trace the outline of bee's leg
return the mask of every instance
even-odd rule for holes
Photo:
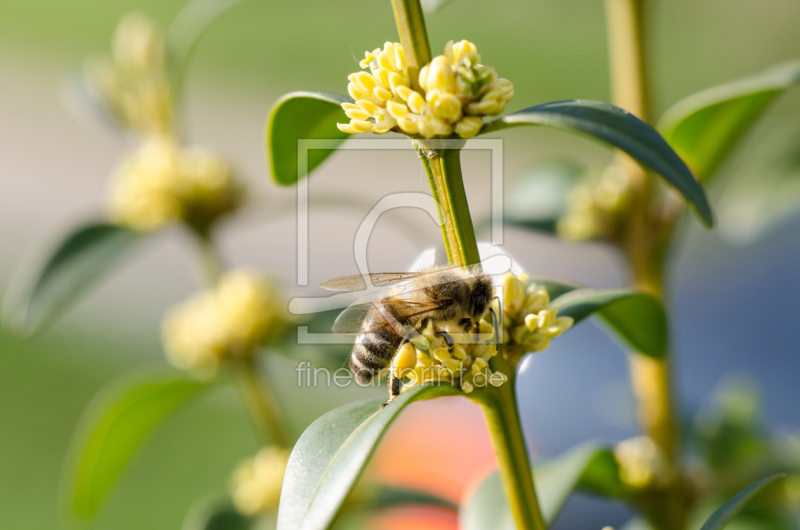
[[[493,308],[489,307],[490,310],[493,316],[493,320],[495,335],[495,341],[497,346],[500,347],[500,339],[499,328],[500,330],[499,320],[496,313]]]
[[[382,409],[394,400],[400,394],[401,386],[402,382],[400,378],[392,374],[389,380],[389,392],[390,396],[389,400],[385,403],[381,405],[381,409]]]
[[[448,332],[444,331],[437,331],[437,334],[443,338],[448,346],[448,347],[452,347],[454,344],[454,340],[450,334]]]

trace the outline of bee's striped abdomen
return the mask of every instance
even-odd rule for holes
[[[402,338],[390,327],[386,327],[373,332],[360,335],[356,340],[350,359],[350,368],[353,375],[359,383],[366,384],[382,370],[389,367],[393,358],[402,342]]]

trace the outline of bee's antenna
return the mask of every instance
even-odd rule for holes
[[[493,307],[490,306],[489,308],[493,316],[493,322],[495,330],[496,342],[497,347],[500,348],[499,319]],[[497,300],[498,304],[498,310],[500,307],[500,302],[499,297],[495,296],[493,300]]]

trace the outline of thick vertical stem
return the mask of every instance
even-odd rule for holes
[[[492,369],[509,375],[509,381],[493,391],[476,399],[482,407],[498,461],[498,467],[506,496],[518,529],[533,530],[546,530],[547,526],[545,522],[538,501],[532,474],[527,445],[521,427],[515,393],[516,380],[514,369],[504,359],[501,354],[492,359]]]
[[[449,259],[452,264],[464,267],[481,263],[462,176],[459,149],[426,149],[423,142],[416,142],[418,152],[428,173],[434,197],[438,204],[444,239]]]
[[[679,454],[679,430],[675,412],[671,368],[671,356],[668,352],[663,359],[653,359],[644,355],[634,354],[629,357],[632,386],[638,405],[638,417],[642,430],[660,446],[667,460],[669,471],[676,478],[667,489],[651,518],[658,529],[681,530],[685,527],[685,505],[683,501]],[[613,102],[648,122],[650,117],[649,78],[647,55],[647,0],[605,0],[607,19]],[[663,238],[659,232],[664,228],[657,225],[651,214],[653,199],[653,178],[640,166],[627,156],[620,155],[620,162],[629,176],[630,209],[620,242],[628,260],[634,286],[657,296],[663,300]]]
[[[509,381],[494,391],[488,391],[480,400],[497,455],[500,473],[506,495],[519,530],[546,530],[536,495],[531,468],[516,403],[514,374],[501,354],[494,357],[492,367],[509,375]],[[415,145],[429,179],[433,196],[438,204],[444,242],[450,263],[464,267],[481,263],[463,181],[460,159],[460,146],[439,149],[425,147],[425,141],[417,140]],[[431,61],[431,53],[419,0],[392,0],[398,29],[405,54],[413,87],[419,90],[417,70]]]

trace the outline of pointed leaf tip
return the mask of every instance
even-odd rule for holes
[[[587,100],[569,100],[546,103],[525,109],[488,123],[480,133],[484,134],[517,126],[546,126],[568,131],[586,134],[626,153],[643,165],[653,170],[679,191],[706,227],[713,227],[714,219],[710,205],[704,190],[689,168],[667,142],[656,130],[629,112],[607,103]]]

